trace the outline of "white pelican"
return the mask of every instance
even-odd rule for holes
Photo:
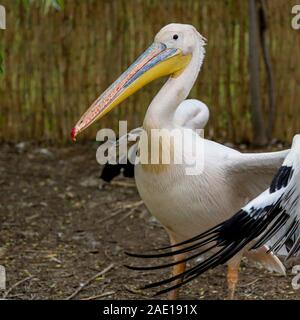
[[[100,177],[105,182],[109,183],[116,177],[123,173],[123,176],[130,178],[134,177],[134,164],[136,160],[136,155],[138,148],[138,142],[144,131],[142,127],[139,127],[132,130],[128,133],[122,136],[116,141],[107,141],[108,146],[107,150],[114,152],[113,149],[115,149],[117,156],[116,163],[112,165],[109,161],[113,159],[108,158],[106,163],[103,168]],[[178,106],[174,115],[174,123],[180,127],[184,127],[196,130],[200,128],[203,130],[209,119],[209,109],[203,102],[193,99],[187,99]],[[129,144],[131,145],[130,154],[128,150]],[[125,152],[120,153],[120,149]]]
[[[149,255],[142,255],[130,254],[131,256],[149,258],[156,258],[176,255],[183,253],[181,251],[193,253],[185,261],[197,258],[205,251],[207,251],[206,247],[210,245],[209,250],[218,249],[211,256],[183,273],[162,281],[148,285],[145,288],[155,287],[164,284],[168,284],[179,278],[183,280],[181,283],[160,291],[158,294],[173,290],[192,280],[207,270],[215,267],[228,261],[244,248],[251,249],[257,249],[271,240],[272,245],[269,247],[265,246],[266,252],[276,253],[285,246],[288,250],[286,260],[293,256],[299,255],[300,251],[300,134],[294,137],[292,148],[282,165],[273,179],[269,188],[241,209],[232,217],[203,233],[172,247],[173,251],[169,253],[164,253]],[[168,264],[150,267],[138,267],[132,268],[138,270],[152,270],[172,266],[175,264]],[[184,245],[184,249],[174,249]],[[170,247],[162,249],[169,249]]]
[[[135,166],[135,177],[138,190],[142,199],[149,210],[161,223],[169,234],[171,244],[176,244],[192,237],[216,225],[229,218],[242,207],[266,188],[271,181],[272,177],[283,161],[289,151],[257,154],[244,154],[212,141],[204,139],[191,130],[190,139],[199,143],[204,143],[204,172],[200,175],[186,175],[185,164],[180,165],[150,164],[139,164]],[[169,76],[167,81],[152,101],[147,111],[143,124],[144,130],[182,128],[189,126],[194,129],[196,124],[204,127],[208,118],[208,112],[200,102],[185,100],[194,84],[200,70],[205,54],[205,40],[192,25],[170,24],[160,30],[156,36],[153,44],[98,98],[84,114],[72,130],[72,138],[75,139],[78,134],[134,93],[150,82],[162,76]],[[270,268],[282,273],[284,268],[278,259],[264,250],[259,248],[250,254],[246,250],[244,254]],[[233,297],[238,275],[238,268],[243,255],[239,253],[228,262],[228,272],[227,277],[230,296]],[[174,266],[173,275],[181,274],[185,269],[185,262]],[[185,259],[185,254],[175,255],[175,262]],[[177,298],[177,289],[171,292],[170,298]],[[189,112],[200,106],[199,113]],[[148,148],[140,142],[140,148]],[[183,156],[189,156],[189,152]]]

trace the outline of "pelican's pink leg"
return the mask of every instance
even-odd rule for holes
[[[175,276],[182,273],[186,270],[186,264],[185,262],[174,266],[172,270],[172,276]],[[179,288],[172,290],[169,294],[169,300],[177,300],[179,295]],[[187,255],[183,254],[179,254],[179,255],[174,256],[175,261],[179,261],[185,259]],[[174,236],[169,232],[170,241],[171,245],[174,245],[179,242],[175,240]],[[178,284],[182,282],[182,279],[178,279],[172,284]],[[178,248],[175,249],[178,250]]]

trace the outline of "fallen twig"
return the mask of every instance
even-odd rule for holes
[[[102,223],[113,218],[118,215],[122,213],[124,210],[129,209],[134,209],[133,211],[137,208],[141,206],[143,203],[143,201],[138,201],[136,202],[123,205],[119,206],[121,207],[116,208],[115,212],[109,215],[111,216],[106,217],[99,221],[99,223]],[[131,211],[130,214],[132,213]]]
[[[31,279],[35,277],[32,275],[29,276],[17,282],[10,287],[3,295],[3,299],[6,299],[11,291],[14,289],[18,286],[22,284],[27,281],[31,280]]]
[[[112,186],[123,187],[128,187],[135,188],[136,186],[136,184],[134,183],[130,183],[119,181],[112,181],[111,184]]]
[[[256,279],[254,280],[249,283],[242,285],[239,286],[241,287],[247,287],[252,285],[259,281],[261,279]]]
[[[134,213],[138,207],[134,207],[136,208],[133,208],[127,213],[118,220],[117,222],[120,223],[122,222]]]
[[[111,219],[119,214],[123,212],[123,211],[121,208],[119,209],[114,212],[109,216],[104,218],[99,221],[100,224],[106,221]]]
[[[124,285],[124,287],[126,290],[127,291],[133,294],[139,295],[145,297],[149,297],[150,293],[149,295],[144,292],[144,291],[140,289],[141,290],[133,288],[132,288],[126,285]]]
[[[80,285],[79,286],[71,295],[66,298],[66,300],[70,300],[76,296],[81,290],[87,286],[94,280],[98,277],[102,275],[103,275],[109,271],[116,266],[114,264],[110,264],[110,265],[92,277],[90,278],[84,283]]]
[[[141,206],[144,202],[141,200],[133,203],[130,203],[126,205],[124,205],[123,209],[127,209],[135,207],[137,207]]]
[[[115,294],[115,291],[107,291],[109,292],[105,292],[101,294],[92,296],[90,297],[83,298],[80,300],[93,300],[99,298],[106,297],[104,296],[109,296]]]

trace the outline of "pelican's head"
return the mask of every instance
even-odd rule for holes
[[[75,140],[76,136],[98,119],[99,119],[127,98],[150,82],[158,78],[165,76],[177,77],[187,66],[190,61],[196,46],[204,46],[205,42],[204,38],[200,35],[194,27],[190,25],[178,24],[169,24],[161,29],[155,37],[153,44],[102,94],[98,98],[83,115],[72,130],[71,137]],[[199,57],[201,60],[203,57]]]
[[[203,49],[205,44],[206,40],[192,25],[172,23],[164,27],[159,31],[155,37],[154,42],[162,43],[166,45],[167,48],[175,48],[181,51],[182,55],[192,55],[194,51],[196,46],[200,45]]]

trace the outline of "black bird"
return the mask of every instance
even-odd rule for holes
[[[103,180],[108,183],[110,182],[116,177],[122,174],[123,172],[124,177],[133,178],[134,176],[134,165],[129,162],[125,164],[112,164],[106,163],[101,173],[100,178]]]

